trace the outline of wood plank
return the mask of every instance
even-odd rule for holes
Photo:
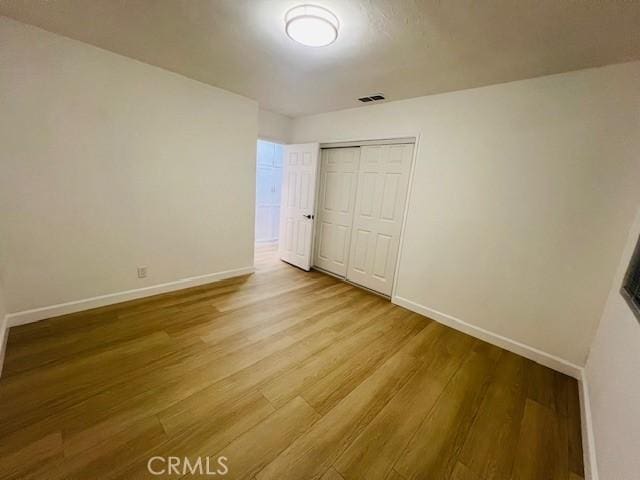
[[[481,478],[486,480],[510,478],[527,392],[527,372],[532,362],[510,352],[504,352],[497,365],[495,375],[490,384],[460,455],[460,461]]]
[[[404,451],[393,467],[407,479],[434,478],[448,478],[452,473],[456,465],[458,456],[483,396],[495,363],[491,353],[494,348],[487,348],[488,352],[474,350],[467,358],[446,387],[428,416],[420,426],[407,445]]]
[[[163,411],[159,413],[165,427],[170,430],[177,428],[186,428],[185,417],[187,422],[196,419],[198,415],[206,416],[212,405],[218,404],[221,398],[228,398],[251,387],[259,388],[266,380],[278,374],[282,374],[297,367],[304,359],[329,346],[341,336],[330,328],[324,328],[316,333],[317,327],[332,326],[334,319],[338,322],[349,322],[349,329],[342,335],[348,335],[368,324],[370,319],[365,316],[356,321],[349,321],[352,312],[339,312],[333,320],[330,316],[325,317],[327,321],[322,323],[315,322],[311,327],[312,334],[297,341],[297,337],[303,335],[301,330],[286,336],[287,341],[291,341],[291,345],[268,356],[255,363],[253,368],[242,369],[234,374],[194,393]],[[382,304],[381,309],[386,312],[387,307]],[[204,384],[200,380],[199,385]],[[228,364],[234,365],[233,361]]]
[[[405,478],[396,471],[393,468],[389,473],[385,480],[406,480]]]
[[[92,355],[79,357],[68,363],[59,365],[49,369],[28,371],[23,375],[9,377],[0,383],[0,434],[7,434],[23,427],[29,423],[37,421],[49,415],[52,409],[63,409],[71,406],[85,398],[92,390],[104,388],[108,384],[117,382],[122,375],[147,365],[155,359],[172,353],[170,337],[165,333],[159,332],[134,341],[124,342],[115,348]]]
[[[281,452],[303,433],[308,430],[313,423],[318,420],[319,416],[301,397],[296,397],[264,420],[243,434],[215,455],[215,457],[226,456],[229,472],[224,478],[235,479],[251,478],[269,463]]]
[[[174,456],[193,459],[212,456],[241,435],[249,430],[274,413],[274,409],[265,398],[258,395],[249,395],[245,399],[218,411],[214,411],[208,420],[191,423],[191,427],[167,435],[167,439],[159,444],[149,444],[145,450],[128,456],[128,452],[121,452],[116,456],[101,457],[106,461],[114,464],[109,473],[109,477],[127,480],[134,478],[148,478],[147,461],[152,456],[158,456],[165,457]]]
[[[335,369],[339,364],[343,364],[357,352],[367,348],[396,326],[396,331],[401,331],[397,321],[410,316],[410,314],[401,310],[397,310],[389,314],[376,317],[366,327],[352,335],[343,337],[316,355],[309,358],[297,368],[275,378],[261,387],[260,390],[271,403],[277,408],[284,403],[315,383]]]
[[[117,472],[119,466],[140,457],[144,457],[151,448],[158,446],[167,441],[167,437],[158,419],[153,416],[148,416],[113,435],[91,443],[91,448],[79,448],[72,452],[65,452],[64,473],[64,478],[94,478]]]
[[[17,451],[11,454],[0,457],[0,470],[3,479],[14,479],[23,478],[29,474],[40,463],[47,462],[62,455],[62,438],[61,433],[57,432],[42,437],[42,438],[26,446],[22,447]]]
[[[549,408],[559,415],[567,416],[567,410],[569,377],[536,363],[532,363],[530,368],[529,379],[528,397],[533,400]]]
[[[403,354],[401,350],[356,388],[343,400],[256,476],[258,480],[289,478],[313,478],[322,474],[334,461],[345,448],[408,380],[415,371],[417,365],[413,357]]]
[[[334,469],[336,468],[330,467],[324,474],[321,478],[320,480],[346,480]]]
[[[430,349],[430,353],[413,377],[381,411],[335,463],[336,468],[345,478],[378,479],[386,478],[408,441],[419,427],[464,359],[474,341],[470,338],[451,331],[444,332],[438,337],[439,341]],[[428,327],[437,332],[441,330],[434,326]]]
[[[241,369],[233,375],[221,379],[175,403],[160,411],[158,415],[167,431],[176,432],[185,429],[209,416],[211,409],[221,405],[232,404],[237,397],[253,387],[257,386],[270,377],[284,368],[292,368],[291,364],[282,360],[289,358],[304,358],[329,346],[336,338],[335,333],[330,331],[322,331],[310,338],[294,344],[289,348],[278,352],[265,358],[250,368]],[[261,393],[255,388],[256,393]]]
[[[569,474],[568,465],[568,436],[566,425],[554,411],[548,407],[528,399],[525,405],[525,409],[514,461],[513,480],[538,480],[543,479],[550,480],[567,479]]]
[[[459,461],[456,465],[450,478],[450,480],[484,480],[484,477],[478,476],[469,468]],[[510,477],[499,477],[502,478],[507,479]]]
[[[433,323],[429,323],[423,318],[411,317],[405,320],[412,327],[409,329],[397,328],[358,352],[350,358],[348,362],[344,362],[335,368],[328,374],[303,390],[302,395],[316,410],[323,415],[329,411],[353,390],[354,385],[358,385],[380,366],[392,356],[407,342],[413,343],[417,338],[419,342],[427,344],[440,332],[445,331]],[[430,324],[433,328],[434,335],[425,330]],[[416,325],[412,324],[414,318],[418,319]],[[412,352],[405,349],[408,354]]]

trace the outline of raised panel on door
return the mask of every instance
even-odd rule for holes
[[[314,259],[314,265],[337,275],[346,276],[355,203],[357,175],[360,150],[358,146],[353,148],[345,148],[323,149],[321,155],[319,196],[318,194],[317,226]]]
[[[409,144],[370,146],[361,147],[360,162],[356,200],[353,218],[353,234],[346,277],[351,281],[386,295],[390,295],[392,287],[407,192],[413,145]]]

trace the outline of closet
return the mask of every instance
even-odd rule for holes
[[[408,186],[413,144],[404,143],[334,148],[323,148],[321,152],[314,262],[316,267],[387,296],[391,295]]]

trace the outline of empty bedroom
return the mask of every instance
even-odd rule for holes
[[[423,0],[0,0],[0,480],[182,478],[271,480],[635,480],[640,478],[640,24],[640,1],[632,0]]]

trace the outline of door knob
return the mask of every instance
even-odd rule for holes
[[[307,218],[308,219],[313,219],[314,217],[315,216],[310,214],[304,215],[303,213],[303,217]]]

